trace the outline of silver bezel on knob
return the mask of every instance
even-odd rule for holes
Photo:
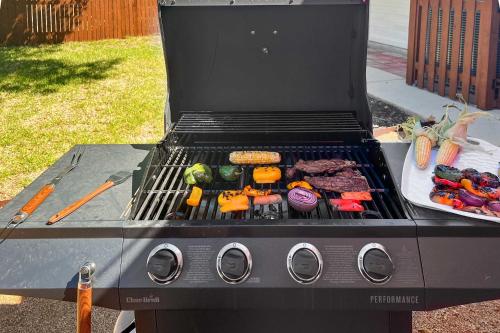
[[[148,257],[146,265],[146,270],[150,260],[158,251],[163,250],[168,250],[173,253],[177,260],[177,268],[175,272],[165,279],[159,279],[149,272],[147,272],[150,279],[154,282],[158,284],[164,285],[169,284],[175,281],[180,275],[182,271],[183,265],[183,260],[182,253],[176,246],[169,243],[165,243],[159,245],[152,249]]]
[[[219,252],[217,256],[217,271],[222,280],[223,280],[227,283],[232,284],[238,284],[246,281],[250,274],[252,269],[252,259],[251,254],[248,248],[242,244],[234,242],[236,243],[231,243],[224,246]],[[227,251],[233,249],[237,249],[243,252],[247,260],[247,268],[244,274],[241,278],[237,279],[233,279],[225,275],[222,271],[222,257]]]
[[[360,251],[358,255],[358,268],[363,277],[368,281],[375,284],[384,284],[388,282],[392,278],[392,274],[382,279],[377,279],[370,277],[364,266],[364,257],[368,251],[372,250],[377,249],[385,253],[391,263],[394,272],[395,267],[393,262],[386,248],[382,245],[378,243],[369,243],[364,246]]]
[[[313,245],[309,243],[299,243],[292,247],[287,256],[287,268],[289,273],[293,279],[297,282],[301,284],[311,284],[317,281],[321,275],[323,268],[323,262],[321,254],[317,248]],[[311,251],[316,257],[318,261],[318,272],[313,278],[309,279],[304,279],[297,276],[293,270],[293,258],[296,252],[302,249],[306,249]]]

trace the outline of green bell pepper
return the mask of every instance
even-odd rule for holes
[[[201,163],[197,163],[192,166],[187,168],[183,174],[184,182],[190,185],[201,183],[211,183],[213,179],[212,171],[211,171],[210,167]]]
[[[219,173],[222,178],[227,181],[234,181],[238,180],[243,171],[241,167],[236,165],[224,165],[219,167]]]

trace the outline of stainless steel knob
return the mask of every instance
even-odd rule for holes
[[[251,254],[247,247],[239,243],[230,243],[223,247],[220,251],[217,257],[217,271],[220,277],[226,282],[230,284],[236,284],[244,282],[250,275],[252,267],[252,259]]]
[[[168,284],[176,280],[181,273],[183,265],[183,260],[181,251],[175,246],[166,242],[154,248],[150,253],[147,260],[147,272],[149,277],[155,282],[161,284]]]
[[[358,257],[358,268],[364,278],[373,283],[378,284],[382,284],[388,282],[392,276],[395,268],[391,258],[387,250],[383,245],[376,243],[369,243],[360,250]]]
[[[290,276],[297,282],[303,284],[310,284],[315,282],[320,277],[323,266],[323,262],[321,254],[317,248],[311,244],[307,243],[299,243],[290,250],[287,257],[287,266]]]

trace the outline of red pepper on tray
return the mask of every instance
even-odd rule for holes
[[[436,176],[435,175],[432,179],[435,184],[438,185],[442,185],[450,187],[455,189],[462,188],[462,184],[448,180],[449,179],[440,178]]]
[[[340,211],[349,212],[360,212],[364,211],[364,207],[362,206],[358,200],[344,199],[330,199],[330,202],[334,207]]]

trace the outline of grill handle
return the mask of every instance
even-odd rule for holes
[[[95,272],[95,263],[88,262],[81,266],[79,273],[79,277],[77,293],[77,333],[91,333],[91,325],[92,317],[91,319],[92,305],[92,278]]]

